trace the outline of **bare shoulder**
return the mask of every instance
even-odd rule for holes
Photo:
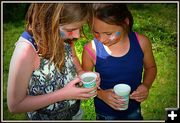
[[[96,49],[95,48],[94,40],[92,40],[88,41],[85,45],[86,47],[94,53]]]
[[[23,41],[19,41],[21,42],[17,42],[16,45],[13,55],[16,59],[17,60],[20,62],[27,61],[32,61],[33,62],[35,57],[37,54],[33,47],[28,43]]]
[[[137,33],[138,39],[139,39],[139,43],[143,51],[145,51],[147,49],[151,48],[151,42],[147,36],[146,35]]]
[[[87,47],[92,49],[92,39],[90,42],[89,40],[86,44]]]

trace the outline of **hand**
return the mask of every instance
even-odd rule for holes
[[[126,103],[123,101],[123,97],[118,96],[114,93],[112,89],[108,89],[106,90],[99,90],[98,97],[111,107],[116,110],[120,110],[117,108],[123,108],[123,105]]]
[[[76,78],[70,82],[63,88],[62,88],[64,91],[64,95],[66,95],[66,100],[75,99],[86,100],[90,98],[91,97],[95,97],[93,96],[97,95],[97,92],[93,93],[89,93],[96,90],[97,88],[98,87],[88,88],[80,88],[76,86],[80,81],[80,80],[78,77]]]
[[[130,99],[133,99],[139,102],[141,102],[147,99],[149,93],[149,89],[143,84],[142,84],[130,95]]]

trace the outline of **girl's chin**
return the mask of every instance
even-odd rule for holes
[[[108,47],[114,44],[107,43],[105,44],[104,45]]]
[[[110,42],[106,43],[103,43],[104,45],[109,47],[110,46],[114,45],[116,43],[114,42]]]

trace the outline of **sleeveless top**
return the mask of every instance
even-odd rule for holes
[[[54,63],[50,63],[48,59],[43,59],[45,58],[40,57],[40,63],[39,68],[35,70],[32,74],[32,76],[29,82],[28,89],[28,94],[32,96],[41,95],[53,92],[62,88],[76,77],[77,74],[76,71],[72,58],[71,48],[69,44],[65,43],[65,63],[63,67],[60,72],[57,68],[56,70]],[[63,100],[47,106],[41,109],[31,112],[26,113],[28,114],[29,119],[34,120],[48,120],[67,119],[72,119],[72,116],[76,114],[78,112],[80,104],[79,101],[75,100]],[[33,38],[27,31],[23,32],[19,40],[20,42],[20,39],[31,44],[37,52],[39,50],[38,49]]]
[[[114,57],[108,54],[105,49],[102,43],[96,39],[94,39],[95,44],[96,48],[96,60],[95,71],[100,73],[101,82],[99,86],[103,89],[111,89],[117,84],[124,83],[130,85],[131,89],[131,94],[141,83],[143,67],[143,56],[144,58],[143,52],[140,46],[136,36],[134,32],[130,32],[129,35],[130,47],[128,53],[121,57]],[[132,112],[138,108],[140,108],[140,103],[134,100],[129,99],[129,106],[127,110],[121,111],[117,111],[113,109],[104,102],[97,97],[95,97],[94,99],[95,109],[96,107],[96,112],[101,114],[113,116],[120,116],[126,115]]]

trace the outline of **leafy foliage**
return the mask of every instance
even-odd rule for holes
[[[29,3],[3,3],[3,18],[4,22],[15,22],[24,20],[26,12],[29,6]]]

